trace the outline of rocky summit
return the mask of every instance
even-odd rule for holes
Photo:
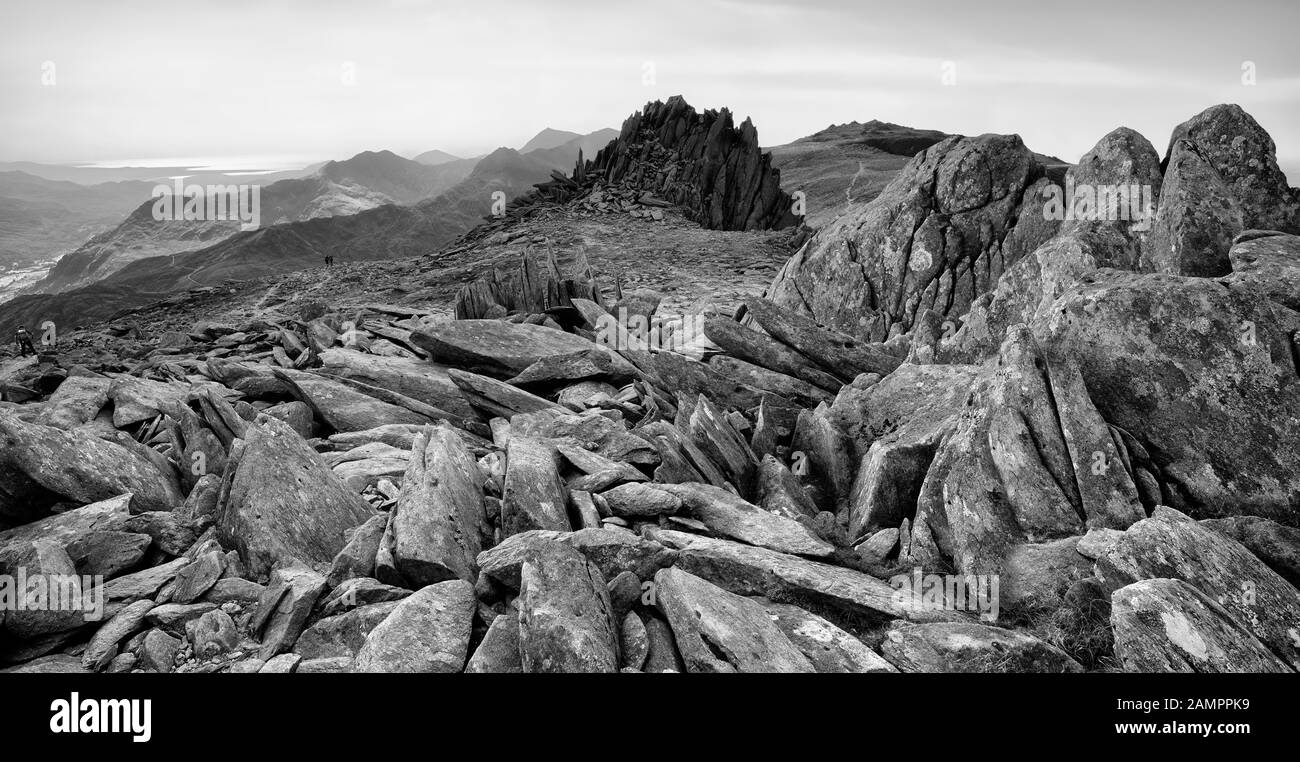
[[[1280,672],[1300,671],[1300,195],[1278,168],[1272,137],[1237,105],[1214,106],[1175,127],[1163,155],[1140,133],[1119,127],[1072,165],[1035,153],[1016,135],[957,136],[876,122],[847,124],[766,152],[753,125],[724,109],[697,111],[679,97],[645,105],[604,148],[541,181],[455,240],[414,244],[418,225],[381,226],[353,236],[346,216],[310,228],[360,252],[338,268],[281,268],[156,295],[105,316],[82,296],[60,304],[84,315],[30,355],[0,355],[0,669],[13,672]],[[301,240],[299,221],[235,240],[244,257],[272,239]]]

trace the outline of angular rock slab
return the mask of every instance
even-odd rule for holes
[[[658,569],[672,565],[677,555],[659,543],[624,531],[590,528],[572,532],[534,530],[513,535],[479,556],[478,563],[483,573],[511,589],[518,590],[520,586],[520,572],[529,555],[537,552],[548,543],[559,542],[577,550],[610,581],[623,572],[630,572],[641,579],[650,579]]]
[[[259,424],[249,426],[244,443],[234,449],[224,485],[215,528],[223,543],[238,550],[241,558],[253,575],[266,575],[277,561],[295,557],[306,564],[329,563],[345,544],[344,532],[365,522],[373,514],[366,503],[335,476],[316,452],[285,423],[269,417]]]
[[[1208,596],[1185,581],[1172,579],[1148,579],[1123,587],[1112,594],[1111,622],[1114,629],[1114,649],[1116,657],[1128,672],[1257,673],[1295,673],[1288,666]]]
[[[1056,647],[1025,633],[972,623],[939,623],[917,624],[899,622],[892,625],[880,647],[884,657],[904,672],[1044,672],[1048,673],[1083,672],[1082,666]]]
[[[519,644],[523,671],[527,673],[614,673],[620,669],[618,631],[603,575],[577,551],[557,541],[545,543],[530,553],[520,572],[519,617]]]
[[[503,378],[516,375],[546,356],[567,354],[597,349],[597,345],[579,336],[543,326],[494,320],[474,319],[442,322],[412,333],[411,342],[429,352],[432,360]]]
[[[671,493],[681,499],[686,514],[703,522],[713,531],[730,538],[778,552],[825,558],[833,553],[834,547],[820,538],[805,526],[795,521],[769,512],[747,502],[725,489],[698,483],[666,484],[653,483],[649,486]]]
[[[453,673],[461,671],[465,664],[475,606],[473,586],[462,580],[452,580],[424,587],[399,603],[388,617],[371,631],[357,654],[353,667],[354,672],[388,672]]]
[[[0,409],[0,451],[6,459],[34,481],[49,490],[81,503],[93,503],[131,492],[135,511],[170,511],[186,501],[176,488],[173,480],[166,478],[150,460],[126,448],[83,431],[67,431],[49,426],[29,423]]]
[[[655,603],[667,618],[688,671],[720,673],[795,673],[815,671],[813,665],[769,617],[761,604],[722,589],[694,575],[677,568],[669,568],[656,573],[654,581]]]
[[[454,431],[445,424],[430,429],[416,438],[397,502],[391,516],[394,560],[397,570],[416,588],[456,578],[472,582],[477,576],[476,559],[482,547],[481,536],[486,534],[487,520],[483,492],[483,476],[477,463]]]
[[[1199,589],[1216,602],[1245,629],[1293,668],[1300,668],[1300,592],[1239,543],[1196,522],[1175,510],[1161,506],[1150,517],[1130,527],[1097,562],[1098,573],[1111,590],[1135,581],[1157,578],[1180,579]]]

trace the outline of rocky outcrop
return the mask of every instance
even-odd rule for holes
[[[626,183],[681,207],[688,217],[711,229],[742,230],[782,228],[796,223],[792,199],[780,187],[779,172],[771,168],[771,157],[760,150],[756,127],[747,119],[737,128],[729,109],[697,111],[677,95],[665,102],[653,101],[624,122],[620,136],[597,154],[584,173],[603,176],[608,183]]]
[[[911,330],[927,309],[942,317],[959,317],[1013,265],[1051,235],[1051,229],[1037,230],[1024,241],[1012,236],[1021,219],[1042,221],[1042,206],[1024,200],[1028,189],[1043,176],[1041,168],[1017,136],[986,135],[975,138],[950,137],[920,152],[872,202],[854,207],[818,234],[786,264],[769,289],[769,299],[809,315],[819,323],[870,341],[881,341]]]

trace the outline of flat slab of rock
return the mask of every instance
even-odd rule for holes
[[[50,516],[0,532],[0,560],[4,557],[6,547],[42,539],[52,541],[66,546],[86,539],[97,532],[118,531],[129,517],[132,498],[131,494],[124,494],[62,513]]]
[[[424,330],[413,332],[411,338],[414,344],[429,352],[431,360],[502,378],[516,375],[543,358],[597,349],[597,345],[579,336],[539,325],[491,320],[474,319],[449,321],[427,326]]]
[[[422,588],[399,603],[388,617],[371,631],[357,654],[353,667],[354,672],[456,673],[461,671],[466,662],[475,602],[473,586],[462,580],[451,580]]]
[[[0,409],[0,449],[11,463],[34,481],[52,492],[82,503],[93,503],[131,492],[133,509],[137,511],[170,511],[186,502],[175,486],[174,480],[166,478],[150,460],[127,448],[80,430],[70,431],[26,422],[10,413]]]
[[[415,588],[456,578],[472,582],[477,576],[476,559],[482,547],[481,537],[486,533],[487,521],[483,492],[483,476],[477,463],[454,431],[444,423],[416,437],[397,503],[390,518],[394,560],[397,571]]]
[[[327,350],[320,355],[325,369],[342,377],[389,390],[465,418],[472,418],[474,414],[464,397],[449,376],[444,366],[407,358],[384,357],[338,348]]]
[[[889,583],[860,572],[740,543],[665,529],[647,530],[647,537],[679,551],[675,565],[734,593],[749,596],[762,596],[778,602],[790,602],[826,617],[834,622],[856,619],[879,622],[886,619],[907,618],[922,621],[946,618],[940,614],[919,608],[907,600],[899,600]]]
[[[1300,638],[1295,638],[1300,622],[1300,592],[1239,543],[1198,523],[1173,509],[1161,506],[1150,517],[1131,526],[1097,562],[1097,570],[1111,590],[1135,581],[1158,578],[1181,579],[1198,588],[1224,608],[1241,626],[1295,669],[1300,669]]]
[[[786,636],[758,602],[733,594],[681,569],[669,568],[656,573],[654,581],[655,604],[668,619],[688,671],[720,673],[794,673],[815,671],[814,666]]]
[[[365,502],[338,479],[314,450],[283,422],[271,418],[258,425],[250,425],[245,440],[232,451],[228,487],[223,484],[224,500],[218,510],[217,531],[224,544],[238,550],[241,558],[254,575],[266,575],[277,561],[294,557],[307,564],[331,562],[345,544],[344,532],[365,522],[373,514]]]
[[[521,664],[525,673],[614,673],[620,669],[618,633],[604,577],[581,553],[558,541],[542,543],[530,552],[520,574],[519,615]]]
[[[580,551],[586,559],[596,566],[607,580],[612,580],[623,572],[629,572],[644,580],[648,580],[660,569],[672,565],[677,555],[658,542],[637,536],[629,532],[595,528],[569,532],[534,530],[509,536],[498,545],[480,554],[478,561],[481,571],[511,589],[519,590],[521,569],[529,554],[552,542],[559,542]]]
[[[478,674],[493,673],[521,673],[523,669],[520,651],[520,627],[517,612],[510,610],[494,619],[483,639],[466,665],[465,672]]]
[[[704,523],[713,531],[729,538],[778,552],[824,558],[834,553],[834,547],[800,523],[764,510],[719,487],[697,483],[665,484],[654,483],[650,486],[677,496],[683,503],[683,513]]]
[[[336,431],[343,432],[358,431],[388,424],[432,424],[433,419],[404,407],[382,401],[359,391],[339,381],[311,373],[276,368],[274,372],[277,377],[291,387],[298,398],[312,409],[316,416]]]
[[[568,531],[571,527],[566,510],[567,491],[557,469],[557,452],[548,442],[530,437],[512,436],[507,449],[507,462],[501,512],[502,533],[506,535],[536,529]]]
[[[898,672],[896,668],[854,636],[819,616],[793,605],[767,602],[763,606],[765,611],[792,643],[803,652],[818,673],[877,673]]]
[[[1127,671],[1137,672],[1254,673],[1295,673],[1289,667],[1244,627],[1205,594],[1185,581],[1173,579],[1148,579],[1123,587],[1112,594],[1111,622],[1114,629],[1114,654]]]
[[[339,657],[354,658],[364,644],[369,633],[389,616],[401,601],[390,601],[357,607],[349,611],[320,619],[303,631],[294,645],[293,652],[308,660]]]
[[[1045,672],[1049,673],[1082,672],[1083,668],[1066,654],[1048,643],[1024,633],[979,624],[950,622],[919,624],[896,622],[886,634],[880,649],[885,657],[903,672]]]

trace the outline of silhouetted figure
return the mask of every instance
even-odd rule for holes
[[[25,326],[19,326],[16,332],[15,338],[21,356],[33,355],[37,354],[30,335]]]

